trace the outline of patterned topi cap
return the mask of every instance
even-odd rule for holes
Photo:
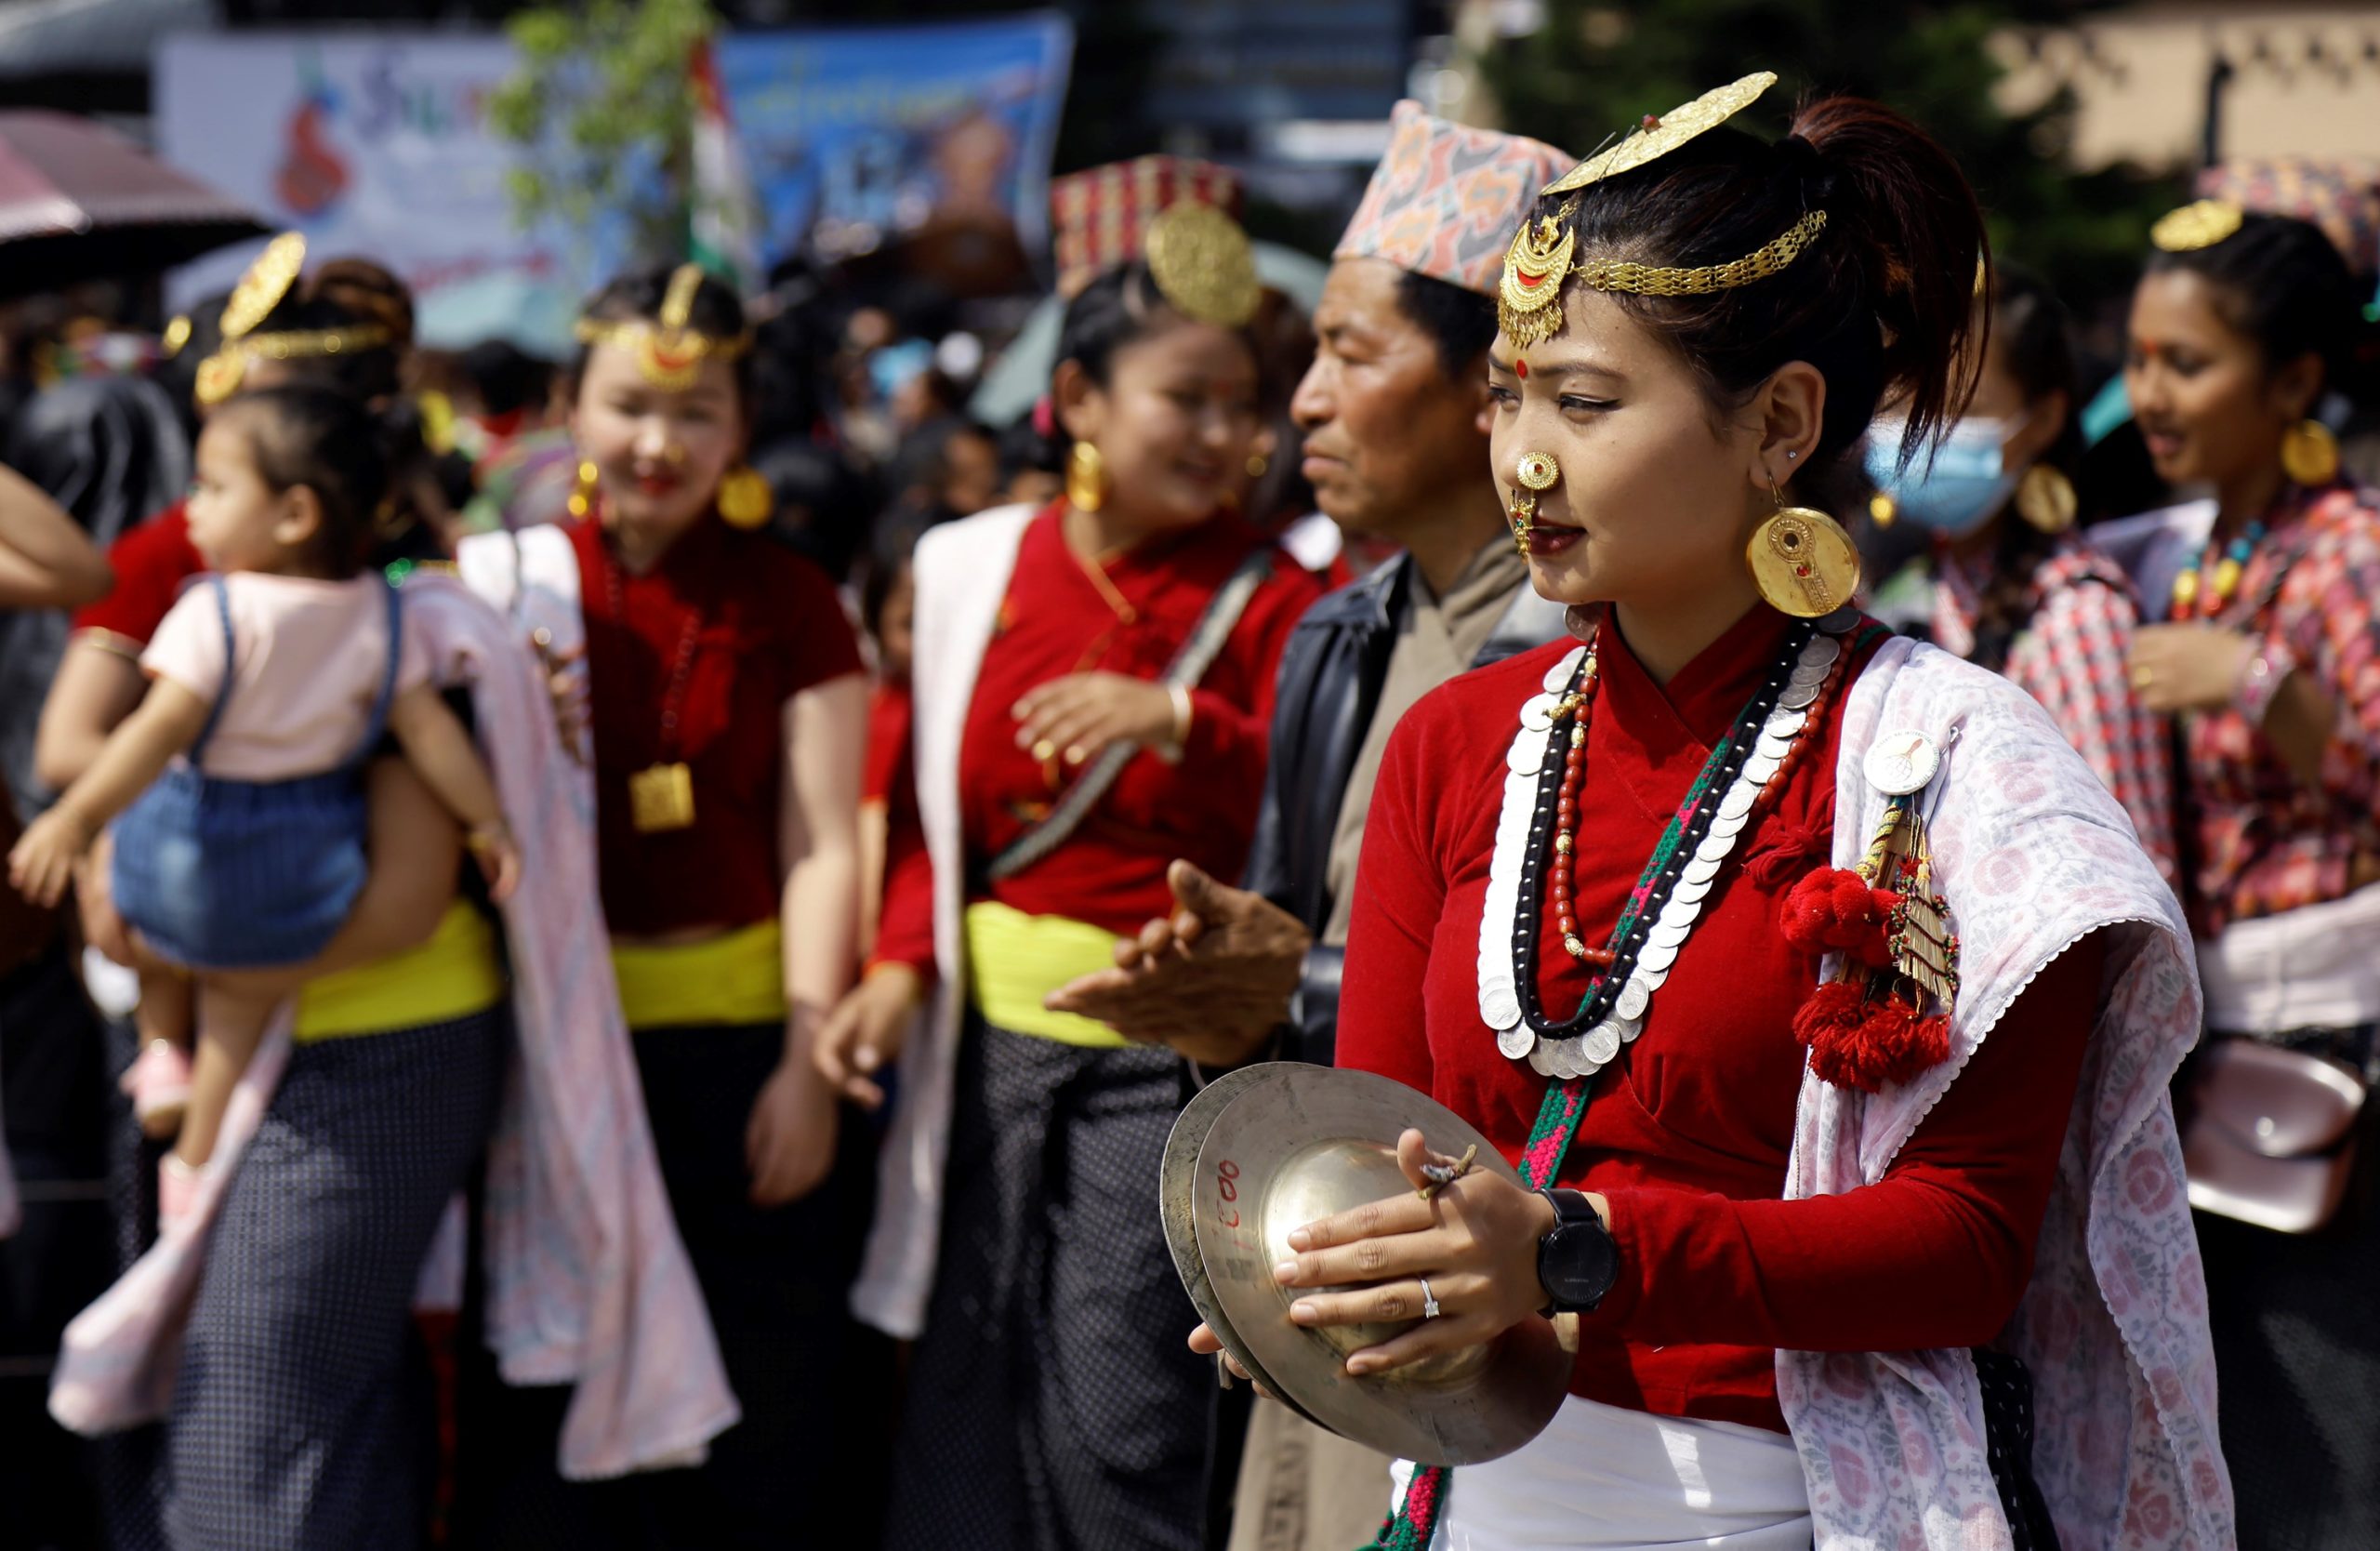
[[[1224,166],[1197,159],[1159,154],[1099,166],[1052,179],[1051,191],[1058,294],[1071,298],[1104,272],[1144,255],[1149,228],[1159,215],[1183,202],[1209,205],[1236,219],[1239,213],[1243,191],[1237,175]]]
[[[1392,140],[1333,258],[1372,257],[1483,295],[1494,296],[1514,230],[1539,191],[1575,165],[1576,158],[1537,140],[1432,117],[1415,100],[1399,101],[1392,113]]]
[[[2228,202],[2245,210],[2304,219],[2320,229],[2360,276],[2380,272],[2380,159],[2283,157],[2233,158],[2199,173],[2197,193]]]

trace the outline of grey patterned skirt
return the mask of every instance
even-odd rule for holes
[[[298,1046],[233,1181],[212,1237],[168,1424],[166,1532],[177,1551],[414,1551],[425,1544],[433,1456],[426,1390],[409,1376],[410,1307],[419,1271],[447,1200],[467,1183],[493,1126],[504,1071],[509,1015],[500,1010],[448,1022]]]
[[[1212,1367],[1188,1351],[1184,1339],[1196,1319],[1163,1245],[1156,1185],[1164,1141],[1185,1098],[1183,1062],[1165,1049],[1086,1049],[991,1027],[976,1018],[967,1027],[959,1061],[940,1258],[925,1331],[915,1353],[895,1465],[889,1551],[1197,1551],[1200,1537]]]

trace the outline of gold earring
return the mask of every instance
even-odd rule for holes
[[[1094,513],[1104,506],[1109,486],[1103,458],[1095,446],[1088,442],[1074,443],[1069,454],[1064,480],[1067,502],[1077,510],[1088,513]]]
[[[2302,486],[2316,487],[2329,484],[2338,475],[2339,455],[2336,439],[2327,426],[2316,419],[2307,418],[2291,427],[2284,434],[2281,449],[2281,463],[2290,480]]]
[[[1514,535],[1516,550],[1526,556],[1529,537],[1533,530],[1539,494],[1555,484],[1561,477],[1557,459],[1550,453],[1531,452],[1522,454],[1515,466],[1515,482],[1518,486],[1507,510],[1507,517]]]
[[[721,517],[734,527],[744,530],[756,529],[766,525],[774,512],[774,492],[765,478],[747,465],[740,465],[721,476],[715,501]]]
[[[2045,463],[2036,463],[2030,467],[2018,484],[2014,501],[2018,514],[2030,526],[2048,536],[2063,533],[2074,524],[2079,505],[2074,485],[2063,471]]]
[[[1248,476],[1251,479],[1262,479],[1269,469],[1269,461],[1263,453],[1251,453],[1247,459],[1245,467]]]
[[[1789,506],[1772,480],[1771,489],[1778,510],[1753,530],[1745,552],[1758,592],[1772,607],[1795,617],[1818,619],[1852,602],[1860,582],[1860,561],[1857,548],[1841,525],[1828,513],[1813,508]]]
[[[575,484],[566,502],[566,509],[573,518],[584,520],[591,514],[600,478],[600,471],[592,461],[582,459],[577,466]]]

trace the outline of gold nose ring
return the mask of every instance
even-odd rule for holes
[[[1528,537],[1533,530],[1539,493],[1550,488],[1560,479],[1559,464],[1553,454],[1541,452],[1528,452],[1521,455],[1515,468],[1516,490],[1508,508],[1508,520],[1514,534],[1516,548],[1522,554],[1527,554]]]

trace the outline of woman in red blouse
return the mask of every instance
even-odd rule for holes
[[[1803,108],[1780,142],[1713,127],[1774,77],[1753,77],[1646,127],[1544,192],[1508,256],[1490,371],[1492,461],[1541,593],[1570,603],[1580,636],[1453,681],[1419,703],[1391,736],[1366,833],[1342,997],[1339,1059],[1427,1092],[1480,1129],[1535,1188],[1478,1171],[1294,1230],[1276,1273],[1302,1326],[1390,1322],[1401,1332],[1344,1359],[1360,1377],[1486,1342],[1550,1306],[1579,1320],[1569,1398],[1545,1434],[1498,1462],[1415,1475],[1382,1543],[1396,1551],[1706,1544],[1752,1551],[1844,1545],[2047,1546],[2053,1527],[2028,1469],[2021,1390],[2040,1351],[2012,1344],[2049,1201],[2090,1199],[2059,1161],[2119,956],[2108,926],[2170,898],[2111,800],[2015,690],[1857,615],[1849,540],[1792,491],[1858,444],[1883,396],[1907,404],[1903,456],[1921,456],[1966,399],[1981,219],[1960,171],[1920,130],[1879,106],[1837,99]],[[2086,841],[2109,888],[2093,896],[2030,862]],[[1433,1155],[1408,1129],[1398,1160],[1417,1187]],[[2042,1475],[2070,1487],[2066,1418]],[[2170,1146],[2161,1077],[2141,1130]],[[2083,1250],[2073,1231],[2055,1243],[2061,1279]],[[1978,879],[1978,852],[2028,870]],[[2186,974],[2169,932],[2161,966]]]
[[[160,1473],[172,1491],[126,1494],[134,1522],[159,1510],[174,1544],[354,1547],[419,1541],[430,1513],[416,1443],[430,1425],[423,1399],[394,1379],[414,1354],[412,1306],[424,1258],[450,1201],[477,1168],[495,1121],[509,1037],[499,931],[461,882],[461,830],[403,759],[380,758],[367,768],[370,874],[347,921],[312,963],[251,975],[252,991],[293,996],[292,1054],[255,1137],[223,1195],[181,1354]],[[411,304],[385,272],[358,260],[335,260],[263,294],[264,314],[227,342],[209,306],[190,346],[204,356],[202,412],[238,389],[293,384],[321,385],[385,409],[398,391]],[[139,653],[204,563],[179,502],[119,538],[110,552],[118,585],[82,611],[45,709],[35,755],[44,780],[62,788],[77,776],[143,693]],[[78,872],[78,903],[90,941],[122,962],[137,951],[108,900],[109,864],[99,849]],[[434,550],[440,539],[424,521],[391,523],[375,559],[384,564]],[[172,1048],[151,1045],[132,1067],[138,1078],[173,1069]]]
[[[1115,941],[1169,908],[1166,867],[1179,855],[1228,877],[1243,864],[1262,779],[1276,666],[1294,621],[1321,589],[1238,513],[1260,434],[1258,359],[1246,326],[1258,302],[1244,238],[1205,206],[1176,206],[1157,222],[1150,255],[1095,279],[1069,306],[1052,389],[1058,418],[1073,442],[1066,497],[1039,510],[1008,507],[929,531],[915,550],[914,771],[893,794],[889,894],[872,965],[825,1041],[830,1068],[865,1100],[932,989],[932,1022],[906,1042],[876,1240],[856,1299],[863,1316],[919,1344],[908,1391],[887,1544],[896,1548],[1193,1547],[1200,1519],[1209,1369],[1165,1332],[1172,1276],[1154,1208],[1157,1160],[1183,1097],[1178,1061],[1042,1004],[1050,991],[1112,961]],[[1209,220],[1223,247],[1188,274],[1164,258],[1169,222]],[[1236,252],[1243,288],[1211,287]]]
[[[813,1063],[813,1040],[857,969],[857,807],[867,696],[854,634],[826,576],[760,528],[769,512],[741,461],[751,422],[747,321],[734,292],[691,265],[623,276],[595,296],[578,328],[586,349],[573,374],[571,431],[581,460],[575,520],[565,529],[476,540],[512,548],[526,588],[549,551],[581,625],[603,913],[659,1164],[743,1415],[698,1466],[605,1482],[564,1482],[555,1473],[555,1444],[568,1393],[483,1385],[466,1412],[466,1538],[491,1544],[774,1546],[808,1532],[837,1544],[864,1537],[876,1499],[853,1462],[866,1442],[866,1404],[890,1380],[843,1308],[866,1222],[868,1137],[840,1123],[836,1092]]]
[[[2334,444],[2316,417],[2328,392],[2340,391],[2371,334],[2346,263],[2315,226],[2208,201],[2163,222],[2132,308],[2126,388],[2160,477],[2212,490],[2213,524],[2157,605],[2168,622],[2141,630],[2132,656],[2133,679],[2149,707],[2175,714],[2182,752],[2185,855],[2210,1035],[2249,1038],[2345,1067],[2367,1081],[2379,1075],[2380,979],[2380,496],[2342,483]],[[2287,1237],[2237,1219],[2237,1202],[2201,1214],[2223,1385],[2223,1435],[2241,1484],[2241,1544],[2251,1547],[2380,1544],[2380,1458],[2367,1441],[2380,1423],[2380,1374],[2370,1332],[2371,1290],[2380,1283],[2380,1194],[2349,1191],[2342,1220],[2320,1237]]]

